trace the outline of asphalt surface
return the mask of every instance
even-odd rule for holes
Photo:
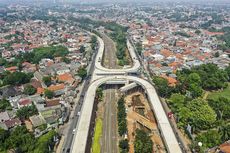
[[[103,123],[103,128],[102,141],[101,152],[104,153],[116,153],[118,152],[117,142],[117,116],[116,118],[117,111],[116,107],[117,109],[116,101],[117,103],[116,93],[116,89],[113,89],[107,85],[105,85],[109,88],[104,91],[104,94],[105,108]]]
[[[71,149],[71,146],[73,142],[74,135],[76,131],[74,133],[73,131],[77,125],[79,118],[78,112],[81,112],[82,105],[84,100],[84,93],[86,93],[88,88],[90,84],[91,78],[91,74],[92,76],[95,67],[94,62],[95,64],[95,59],[97,52],[98,49],[97,48],[94,54],[93,54],[91,64],[88,70],[88,76],[84,79],[83,84],[84,82],[82,90],[80,91],[80,95],[81,94],[78,102],[74,110],[74,114],[73,118],[70,118],[71,122],[69,128],[68,133],[65,138],[65,143],[62,152],[65,153],[69,153]]]
[[[105,34],[101,32],[100,35],[103,37],[101,37],[104,42],[105,48],[104,53],[104,57],[103,66],[107,68],[114,69],[116,69],[118,67],[117,63],[116,52],[116,48],[115,44],[111,38]]]
[[[117,141],[117,126],[116,128],[117,122],[117,109],[116,100],[117,100],[114,86],[112,86],[106,85],[107,88],[104,93],[105,94],[104,98],[105,104],[105,109],[103,123],[102,146],[101,152],[104,153],[116,153],[118,152]],[[116,48],[115,44],[111,38],[105,34],[101,32],[102,39],[104,42],[105,46],[103,63],[104,67],[111,69],[115,69],[118,68],[117,61],[116,52]]]

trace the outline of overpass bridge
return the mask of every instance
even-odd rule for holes
[[[140,64],[138,60],[133,47],[128,40],[127,45],[131,56],[133,61],[133,65],[131,68],[117,69],[108,69],[102,66],[101,63],[103,57],[104,47],[104,43],[100,37],[96,36],[98,40],[99,44],[99,48],[98,53],[96,57],[95,64],[95,68],[90,85],[84,97],[84,102],[83,104],[79,121],[76,127],[76,132],[72,143],[71,152],[74,153],[85,153],[86,149],[88,136],[90,132],[90,125],[91,117],[93,112],[94,102],[96,94],[96,90],[100,85],[108,83],[117,84],[125,84],[130,81],[135,83],[141,86],[145,91],[150,102],[150,105],[156,117],[156,120],[164,142],[166,148],[169,153],[180,153],[182,152],[178,142],[164,110],[162,106],[159,98],[156,92],[154,87],[147,81],[138,77],[129,74],[139,74]]]

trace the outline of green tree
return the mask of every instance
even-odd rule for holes
[[[196,142],[202,142],[203,145],[201,146],[207,149],[208,148],[209,148],[219,145],[221,142],[221,137],[220,133],[217,132],[219,131],[213,130],[209,130],[206,132],[202,133],[198,135],[195,139]]]
[[[87,76],[87,72],[86,68],[81,68],[78,70],[78,74],[77,75],[81,77],[83,79]]]
[[[230,139],[230,124],[226,124],[228,125],[221,125],[218,132],[220,133],[222,142],[224,142]]]
[[[127,131],[127,127],[126,114],[126,109],[124,103],[124,97],[122,97],[118,100],[118,104],[117,108],[118,112],[117,111],[118,125],[118,131],[120,136],[124,135]]]
[[[136,133],[135,137],[134,146],[135,153],[151,153],[153,150],[153,143],[150,137],[145,131],[137,129],[135,133]]]
[[[195,99],[188,103],[188,107],[189,113],[190,115],[188,119],[187,117],[187,120],[195,129],[200,130],[204,130],[209,128],[215,123],[216,119],[216,115],[215,111],[211,108],[205,100],[198,98],[199,99]]]
[[[128,153],[129,149],[129,144],[127,139],[123,140],[120,140],[119,143],[119,148],[120,148],[122,153]]]
[[[50,86],[52,82],[51,76],[46,76],[44,77],[43,77],[42,81],[48,86]]]
[[[10,134],[10,136],[6,139],[5,140],[5,150],[12,149],[16,149],[20,151],[21,152],[33,152],[33,151],[35,147],[36,140],[32,134],[28,132],[25,126],[17,126]]]
[[[54,93],[51,91],[47,89],[46,89],[44,93],[45,93],[45,98],[46,96],[49,100],[50,99],[54,97]]]
[[[80,52],[83,53],[85,52],[85,47],[83,46],[80,47]]]
[[[0,102],[0,112],[3,111],[7,110],[11,110],[12,108],[12,107],[9,101],[5,99],[1,99]]]
[[[24,93],[28,95],[32,95],[36,93],[37,92],[36,88],[35,88],[31,85],[27,85],[24,90]]]
[[[34,151],[32,152],[37,153],[51,153],[54,151],[50,150],[50,148],[54,148],[55,143],[54,138],[56,135],[57,137],[57,133],[53,130],[52,130],[47,133],[38,138],[37,142],[36,143],[36,147]]]
[[[201,81],[201,79],[199,75],[200,74],[194,73],[190,73],[192,74],[189,74],[187,79],[189,84],[195,84],[200,85]]]
[[[185,106],[185,96],[177,93],[176,94],[172,94],[169,99],[168,101],[170,105],[171,106],[172,106],[173,113],[174,112],[179,112],[179,110]]]
[[[66,57],[62,57],[62,61],[66,63],[67,64],[68,64],[72,61],[70,59]]]
[[[203,92],[202,87],[196,84],[190,84],[188,89],[191,94],[191,95],[193,98],[200,97],[201,96]]]
[[[18,110],[17,111],[16,113],[17,117],[18,117],[22,120],[28,119],[29,117],[34,115],[39,113],[38,112],[38,111],[35,105],[33,103],[31,106],[27,106],[23,107]]]
[[[15,73],[10,73],[4,77],[3,82],[5,85],[19,85],[24,84],[29,82],[33,75],[34,74],[28,73],[28,74],[21,72],[13,72]]]
[[[91,39],[91,47],[94,51],[96,49],[97,43],[97,37],[96,36],[92,36]]]
[[[164,78],[156,76],[154,76],[153,79],[153,81],[157,89],[157,90],[161,97],[167,97],[171,95],[173,89],[171,89],[173,88],[168,86],[168,81]]]
[[[208,102],[209,104],[217,114],[218,119],[223,119],[225,120],[230,119],[230,100],[226,98],[222,97],[218,97],[220,98],[216,100],[214,99],[208,99]]]

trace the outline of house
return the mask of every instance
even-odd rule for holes
[[[174,86],[177,84],[177,80],[172,77],[166,76],[167,75],[162,75],[161,77],[166,79],[168,81],[168,85],[173,87]]]
[[[70,84],[73,84],[74,80],[74,79],[70,73],[65,73],[57,76],[58,81]]]
[[[43,117],[47,124],[52,124],[58,121],[58,119],[62,116],[62,112],[61,109],[56,109],[48,108],[50,109],[46,109],[40,112],[40,115]]]
[[[13,66],[11,67],[5,68],[5,70],[11,72],[12,73],[17,71],[18,69],[18,67],[17,66]]]
[[[0,122],[3,122],[10,119],[10,117],[7,111],[3,112],[0,112]]]
[[[47,88],[48,90],[53,91],[55,96],[59,96],[65,93],[65,86],[62,82],[62,84],[52,85]]]
[[[29,117],[29,118],[34,128],[35,126],[35,128],[43,124],[45,124],[45,122],[44,118],[40,115],[36,115]]]
[[[18,90],[14,87],[12,86],[3,86],[5,87],[1,87],[0,90],[0,95],[4,98],[13,97],[19,94]]]
[[[20,99],[18,103],[18,108],[21,108],[27,106],[31,106],[32,105],[32,101],[29,99]]]
[[[4,129],[5,130],[7,130],[14,127],[22,124],[20,120],[17,118],[13,118],[15,119],[11,119],[1,122],[0,123],[0,127]]]
[[[23,62],[22,65],[22,71],[28,73],[32,73],[36,71],[36,69],[37,69],[35,64],[32,64],[28,62]]]

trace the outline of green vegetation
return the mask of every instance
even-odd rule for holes
[[[154,83],[157,89],[158,93],[161,97],[169,97],[174,89],[173,88],[173,87],[168,86],[168,81],[164,78],[156,76],[154,76],[152,80]]]
[[[64,63],[68,64],[72,61],[70,59],[66,57],[62,57],[61,61],[62,59],[62,62],[66,62]]]
[[[92,150],[93,153],[100,153],[101,151],[100,139],[102,134],[102,120],[98,118],[96,121],[96,125],[95,130],[93,141]]]
[[[46,96],[49,100],[50,99],[54,97],[54,93],[51,91],[47,89],[46,89],[44,93],[45,94],[45,98]]]
[[[28,95],[32,95],[36,93],[37,92],[36,88],[35,88],[31,85],[27,85],[24,90],[24,93]]]
[[[46,76],[42,78],[42,81],[47,85],[45,86],[50,86],[52,82],[52,80],[51,76]]]
[[[195,138],[192,148],[198,152],[202,152],[209,147],[213,147],[229,139],[230,131],[226,128],[229,128],[230,110],[230,93],[229,80],[230,68],[228,67],[224,70],[220,69],[214,64],[206,64],[201,66],[193,67],[190,69],[184,69],[180,71],[177,71],[177,75],[178,83],[175,87],[168,87],[167,81],[163,78],[157,77],[153,77],[153,81],[160,95],[167,98],[167,102],[175,116],[178,123],[178,128],[185,129],[189,124],[192,128],[192,133]],[[207,92],[207,89],[209,94],[206,99],[201,99],[202,94],[203,96],[203,91]],[[196,145],[200,140],[203,144],[203,147],[201,148]]]
[[[11,66],[15,66],[19,65],[24,62],[26,61],[31,63],[38,64],[41,59],[45,58],[49,58],[53,59],[55,57],[63,57],[69,53],[68,49],[66,47],[62,46],[51,46],[47,47],[41,47],[33,49],[33,51],[31,52],[27,52],[19,55],[14,58],[16,59],[11,62],[9,62],[2,58],[0,58],[0,65],[3,66],[7,67]]]
[[[180,84],[180,88],[182,89],[182,93],[183,92],[188,89],[190,81],[189,83],[188,79],[190,74],[194,73],[197,73],[189,77],[198,77],[197,76],[196,74],[198,74],[200,78],[200,82],[196,85],[200,85],[205,90],[214,90],[221,89],[227,87],[227,82],[229,79],[227,72],[218,68],[217,65],[213,64],[204,64],[202,65],[197,67],[193,67],[191,70],[185,69],[181,70],[183,71],[178,71],[177,74]]]
[[[85,47],[82,45],[79,50],[80,50],[80,53],[85,53]]]
[[[123,140],[120,140],[119,143],[120,152],[123,153],[128,153],[129,151],[129,144],[127,139]]]
[[[116,46],[117,50],[116,55],[119,61],[119,63],[118,64],[122,66],[127,65],[128,63],[126,52],[127,48],[126,43],[126,28],[121,27],[123,26],[117,25],[116,23],[112,23],[114,24],[111,24],[107,26],[106,27],[111,30],[113,31],[110,35],[112,39],[116,42]]]
[[[208,94],[208,98],[206,99],[218,100],[220,96],[221,97],[225,98],[230,99],[230,85],[229,83],[228,87],[220,91],[214,91]]]
[[[190,35],[184,32],[175,32],[174,35],[179,35],[187,38],[192,37]]]
[[[77,19],[73,18],[70,19],[79,22],[81,27],[82,27],[85,29],[87,29],[92,31],[97,34],[99,33],[91,29],[94,29],[101,26],[106,27],[104,28],[112,31],[110,35],[111,38],[116,42],[116,46],[117,50],[116,54],[119,61],[119,65],[123,66],[127,64],[128,64],[128,62],[126,52],[127,49],[126,44],[126,35],[127,27],[124,27],[114,22],[108,22],[96,21],[86,18],[81,18]],[[94,44],[93,46],[95,46]],[[92,28],[89,28],[90,27]]]
[[[97,40],[96,36],[92,36],[91,39],[91,47],[94,51],[96,48],[97,44]]]
[[[47,128],[47,124],[43,124],[37,127],[39,130],[43,131]]]
[[[56,132],[52,130],[42,136],[38,138],[35,138],[33,134],[32,134],[27,130],[25,126],[18,126],[11,131],[6,131],[2,129],[0,129],[0,152],[7,152],[7,150],[12,149],[14,149],[18,151],[18,152],[29,153],[33,152],[34,153],[51,153],[55,143],[53,137],[58,135],[57,134]]]
[[[203,145],[202,146],[201,151],[203,151],[207,148],[209,148],[219,145],[221,142],[221,137],[219,133],[217,132],[219,131],[213,130],[207,130],[209,131],[200,134],[196,137],[195,142],[202,142]]]
[[[22,120],[28,119],[29,117],[34,115],[39,113],[38,112],[38,111],[35,105],[33,103],[31,106],[27,106],[23,107],[16,111],[18,112],[16,113],[17,117],[18,117]]]
[[[79,69],[77,75],[81,77],[83,79],[87,76],[87,72],[86,68],[83,68],[83,67]]]
[[[221,96],[217,99],[208,99],[208,102],[209,104],[215,111],[219,120],[225,119],[223,120],[229,120],[230,118],[230,99],[229,95],[228,98],[222,97]],[[230,92],[227,94],[230,95]]]
[[[142,49],[142,45],[139,41],[136,45],[136,48],[139,55],[141,55],[142,51],[143,47]]]
[[[153,143],[150,137],[145,131],[137,129],[135,133],[136,133],[135,137],[134,146],[135,153],[149,153],[153,152]]]
[[[33,76],[33,74],[31,73],[15,72],[11,73],[6,71],[6,72],[1,75],[1,80],[2,78],[3,82],[1,86],[8,85],[19,85],[24,84],[30,82],[30,80]]]
[[[97,96],[99,101],[102,101],[103,97],[103,90],[100,86],[98,89],[97,87],[96,94]]]
[[[11,110],[12,108],[12,106],[11,106],[9,101],[5,99],[1,99],[0,102],[0,112],[7,110]]]
[[[58,134],[53,130],[52,130],[47,133],[38,138],[37,142],[36,143],[36,147],[34,151],[34,153],[51,153],[54,152],[48,149],[50,148],[54,148],[55,143],[54,141],[54,137]]]
[[[126,110],[124,102],[124,97],[122,97],[118,100],[118,104],[117,108],[118,112],[117,111],[118,125],[118,131],[120,136],[124,136],[122,135],[126,134],[127,130],[127,123],[126,119],[127,113],[126,115]]]

